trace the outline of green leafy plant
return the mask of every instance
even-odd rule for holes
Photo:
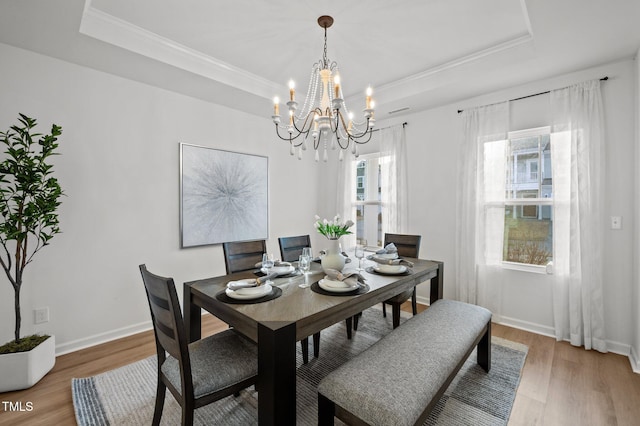
[[[36,125],[36,120],[19,113],[19,124],[12,126],[5,132],[0,132],[0,144],[4,145],[4,155],[0,164],[0,213],[2,220],[0,227],[0,242],[5,253],[0,253],[0,262],[14,290],[15,312],[15,342],[20,343],[21,312],[20,303],[20,293],[23,282],[23,274],[27,265],[32,262],[35,254],[50,243],[51,239],[60,231],[57,211],[63,191],[53,173],[52,165],[48,161],[58,146],[57,139],[61,134],[62,128],[53,123],[50,134],[44,135],[32,132]]]
[[[331,222],[326,219],[322,220],[317,214],[315,217],[316,221],[314,225],[318,232],[323,235],[329,239],[336,239],[344,235],[351,234],[353,233],[348,229],[355,224],[352,220],[348,220],[344,223],[341,222],[339,214],[338,216],[337,214]]]

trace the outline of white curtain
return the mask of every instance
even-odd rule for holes
[[[457,195],[456,230],[456,246],[457,258],[455,271],[456,281],[456,296],[458,300],[487,307],[496,315],[501,297],[500,262],[501,262],[504,227],[504,201],[506,185],[505,170],[505,154],[509,120],[509,107],[507,102],[466,110],[461,114],[462,126],[462,137],[459,168],[459,181]]]
[[[356,222],[356,209],[354,203],[356,199],[356,175],[354,161],[349,156],[345,155],[346,158],[338,163],[337,196],[337,201],[336,205],[337,213],[341,216],[344,221],[349,220]],[[343,250],[347,250],[356,245],[356,230],[354,225],[350,230],[354,233],[342,237],[341,242]]]
[[[407,169],[406,140],[404,125],[396,125],[381,130],[380,149],[381,181],[382,223],[382,233],[403,233],[407,231],[408,212]]]
[[[553,200],[554,286],[553,297],[556,338],[560,340],[568,340],[574,345],[606,352],[603,298],[602,234],[604,226],[602,210],[604,167],[603,132],[603,113],[599,79],[551,92],[552,128],[551,142],[552,146]]]

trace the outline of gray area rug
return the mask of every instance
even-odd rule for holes
[[[491,426],[507,424],[527,352],[527,346],[494,337],[492,345],[492,365],[490,373],[485,373],[476,363],[474,351],[471,355],[429,417],[425,425],[456,425]],[[156,361],[154,356],[96,376],[72,380],[72,394],[77,423],[81,426],[98,425],[149,425],[153,416],[156,381]],[[322,331],[319,359],[312,358],[307,365],[302,365],[302,356],[298,344],[297,394],[297,422],[301,425],[317,425],[317,401],[316,386],[326,374],[373,344],[392,329],[390,315],[383,319],[381,309],[371,308],[364,312],[357,331],[351,340],[347,340],[344,322]],[[199,425],[257,425],[257,394],[252,387],[240,393],[240,397],[229,397],[195,411],[195,423]],[[168,391],[167,393],[161,425],[180,425],[181,409]]]

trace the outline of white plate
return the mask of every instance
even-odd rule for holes
[[[276,266],[272,267],[270,272],[267,272],[267,269],[263,268],[261,268],[261,272],[265,274],[271,273],[275,273],[279,275],[286,275],[291,273],[295,271],[295,267],[291,265],[288,265],[284,266]]]
[[[243,288],[236,290],[226,289],[226,294],[231,298],[241,300],[247,300],[259,298],[268,295],[272,290],[272,286],[269,284],[265,284],[257,287]]]
[[[346,292],[354,291],[358,289],[358,287],[352,287],[347,285],[340,281],[336,281],[321,279],[318,283],[321,288],[327,291],[339,293]]]
[[[401,274],[406,272],[408,268],[404,265],[390,265],[378,264],[373,266],[373,269],[377,272],[383,273],[386,274]]]

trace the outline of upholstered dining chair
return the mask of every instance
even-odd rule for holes
[[[266,251],[266,244],[265,240],[252,240],[254,241],[228,242],[223,243],[223,249],[225,261],[226,272],[229,274],[256,269],[255,265],[262,261],[262,256]]]
[[[279,243],[281,256],[283,261],[289,261],[287,262],[297,261],[304,247],[311,247],[310,236],[306,235],[287,237],[279,237]],[[320,336],[320,332],[313,334],[314,353],[314,357],[319,357]],[[352,330],[354,322],[353,318],[345,319],[348,340],[352,338]],[[300,343],[303,345],[303,361],[306,365],[308,358],[308,349],[304,348],[305,345],[304,340]]]
[[[239,391],[255,383],[257,378],[257,348],[254,343],[230,329],[215,334],[195,342],[188,344],[182,316],[173,279],[155,275],[149,272],[144,264],[139,266],[147,295],[154,331],[157,353],[157,388],[154,414],[152,424],[159,425],[162,415],[166,391],[167,387],[182,409],[182,425],[193,425],[194,410],[230,395],[237,395]]]
[[[419,254],[421,239],[420,235],[397,234],[385,233],[384,244],[385,247],[392,242],[398,250],[398,256],[403,257],[418,258]],[[400,306],[411,297],[412,303],[412,311],[413,315],[417,315],[417,300],[416,287],[414,286],[412,290],[408,290],[383,302],[383,316],[386,316],[386,305],[392,305],[392,318],[393,328],[399,327],[400,322]]]
[[[227,274],[252,270],[256,269],[256,264],[262,261],[262,255],[267,252],[265,240],[252,240],[254,241],[232,242],[223,243],[223,249],[225,260],[225,265]],[[305,338],[300,341],[304,364],[308,363],[308,355],[309,339]],[[319,332],[317,338],[314,334],[314,356],[318,358],[319,338]]]
[[[281,255],[281,259],[288,262],[297,261],[302,252],[302,249],[306,247],[311,247],[310,237],[307,233],[307,235],[294,236],[290,237],[281,237],[277,240],[279,240],[280,251]]]
[[[282,261],[291,262],[298,260],[304,247],[311,247],[310,236],[306,235],[287,237],[281,237],[278,239],[280,248],[281,257]],[[313,334],[313,351],[315,359],[319,356],[320,332]],[[304,364],[308,363],[308,338],[303,338],[301,342],[303,361]]]

